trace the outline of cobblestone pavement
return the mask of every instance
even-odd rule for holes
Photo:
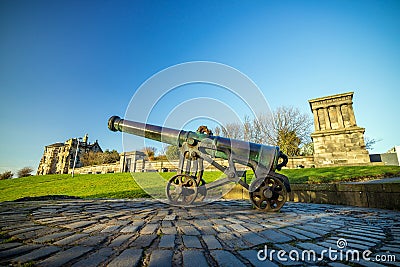
[[[142,199],[140,200],[80,200],[9,202],[0,203],[0,265],[56,266],[233,266],[325,265],[334,266],[356,265],[371,266],[393,265],[399,267],[400,257],[400,212],[382,210],[317,204],[287,203],[279,213],[264,213],[253,209],[247,201],[219,201],[205,206],[193,208],[183,208],[173,207],[153,200]],[[397,262],[375,262],[362,259],[361,252],[372,250],[368,258],[375,260],[377,255],[388,258],[396,257]],[[360,251],[360,261],[347,263],[344,254],[349,249]],[[306,262],[291,260],[312,250],[316,252],[316,260],[306,258]],[[330,255],[323,251],[331,248],[337,252]],[[342,250],[337,247],[339,238],[342,246],[346,245]],[[336,255],[336,261],[332,261],[331,255]],[[277,254],[280,249],[287,254]]]

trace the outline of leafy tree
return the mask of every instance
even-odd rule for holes
[[[312,142],[310,142],[305,144],[300,147],[300,155],[303,156],[312,156],[314,153],[314,143]]]
[[[25,167],[21,169],[17,172],[17,174],[19,178],[24,177],[30,176],[33,171],[34,170],[30,167]]]
[[[290,131],[280,130],[278,132],[278,139],[277,144],[284,153],[290,156],[298,156],[300,151],[299,146],[301,142],[300,138],[297,135],[294,131]]]
[[[105,151],[102,156],[103,156],[103,163],[114,163],[119,161],[120,160],[120,156],[118,152],[116,150],[108,151],[110,150],[105,150]]]
[[[103,164],[103,153],[99,152],[97,152],[89,151],[88,153],[84,153],[80,159],[80,162],[84,165],[82,166],[87,166]]]
[[[5,171],[5,172],[0,174],[0,180],[2,180],[9,179],[13,177],[13,173],[10,171]]]
[[[84,153],[80,159],[81,164],[84,166],[96,165],[105,164],[117,162],[120,160],[120,156],[118,152],[116,150],[108,151],[110,150],[106,150],[102,153],[103,152],[97,152],[89,151],[88,153]]]
[[[179,148],[177,146],[173,145],[168,145],[170,146],[167,146],[165,154],[166,154],[167,159],[171,160],[175,160],[179,159]]]

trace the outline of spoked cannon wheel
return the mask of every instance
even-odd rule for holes
[[[265,211],[278,211],[282,208],[286,201],[287,196],[287,192],[286,188],[284,184],[280,179],[273,177],[268,176],[261,184],[257,189],[250,193],[250,199],[251,201],[257,209]]]
[[[196,182],[195,178],[189,175],[176,175],[171,178],[168,183],[166,189],[166,193],[169,200],[172,204],[177,205],[183,206],[190,205],[193,203],[197,196],[198,190],[198,186]]]

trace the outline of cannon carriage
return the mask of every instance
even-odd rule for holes
[[[207,195],[207,191],[232,182],[238,183],[249,191],[250,200],[256,208],[265,211],[279,211],[287,200],[287,193],[291,191],[288,177],[275,172],[287,164],[288,159],[286,155],[281,152],[277,146],[270,146],[217,136],[213,135],[206,127],[202,126],[196,132],[180,130],[132,121],[122,119],[115,115],[108,120],[108,128],[113,131],[119,131],[178,146],[180,150],[180,155],[177,175],[173,176],[166,185],[166,194],[170,202],[175,205],[187,206],[204,200]],[[212,165],[227,176],[207,184],[203,178],[204,168],[204,161]],[[250,167],[254,172],[255,178],[249,186],[241,177],[240,171],[236,170],[236,164],[241,164]],[[223,166],[215,161],[215,157],[228,160],[228,166]]]

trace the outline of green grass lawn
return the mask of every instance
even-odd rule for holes
[[[135,179],[140,183],[145,185],[147,189],[157,191],[163,194],[165,181],[176,173],[135,173],[135,178],[134,180],[130,173],[115,173],[111,174],[94,174],[76,175],[72,179],[71,175],[54,175],[34,176],[0,181],[0,201],[10,201],[26,197],[33,197],[53,195],[58,195],[71,196],[85,198],[130,198],[149,197],[149,195],[140,188]],[[400,176],[400,167],[396,166],[359,166],[357,167],[338,167],[322,168],[300,169],[285,169],[280,172],[288,177],[291,183],[328,183],[344,181],[351,181],[363,179],[371,179],[395,176]],[[221,172],[205,172],[204,178],[208,183],[221,177]],[[247,176],[249,182],[251,179],[252,173],[248,171]]]
[[[284,169],[279,172],[288,177],[291,183],[310,183],[314,184],[325,183],[334,183],[347,181],[368,180],[381,178],[386,177],[400,177],[400,166],[348,166],[344,167],[335,167],[315,168],[293,169]]]
[[[0,180],[0,202],[5,201],[10,201],[26,197],[33,197],[54,195],[71,196],[85,198],[131,198],[150,197],[137,183],[130,173],[110,173],[108,174],[90,174],[76,175],[72,178],[70,174],[45,175],[41,176],[34,176],[4,180]],[[161,175],[166,181],[177,173],[135,173],[136,179],[139,179],[141,185],[145,185],[147,189],[151,190],[152,188],[156,191],[164,194],[164,183],[161,189],[153,182],[160,179],[158,175]],[[207,182],[213,181],[219,178],[222,173],[218,172],[208,172],[203,176]],[[145,183],[147,180],[148,184]]]
[[[12,179],[0,181],[0,201],[13,200],[24,197],[33,197],[51,195],[60,195],[73,196],[87,198],[119,198],[130,197],[135,198],[148,196],[137,184],[129,173],[116,173],[114,174],[95,174],[75,175],[72,179],[71,175],[64,174],[58,175],[33,176],[22,178]]]

